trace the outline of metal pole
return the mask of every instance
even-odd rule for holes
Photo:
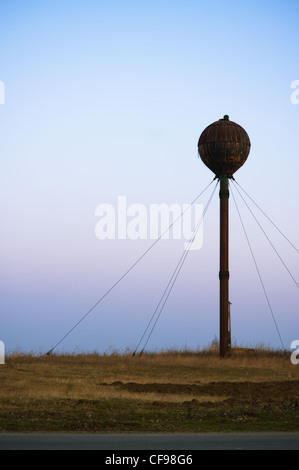
[[[227,357],[230,352],[230,335],[228,322],[229,320],[229,178],[226,176],[220,176],[220,190],[219,194],[220,202],[220,269],[219,273],[220,285],[220,357]]]

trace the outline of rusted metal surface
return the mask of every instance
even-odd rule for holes
[[[198,142],[198,148],[199,154],[202,160],[209,169],[214,172],[217,177],[224,176],[232,176],[245,162],[249,154],[251,145],[249,137],[245,130],[239,125],[229,120],[228,115],[223,118],[209,125],[202,133]]]
[[[231,346],[230,312],[229,299],[229,180],[233,175],[246,161],[250,151],[251,144],[247,133],[241,126],[229,120],[227,114],[224,118],[209,125],[202,133],[198,142],[198,148],[199,154],[202,160],[209,169],[214,172],[216,176],[220,181],[220,263],[219,277],[220,283],[220,300],[219,304],[220,314],[220,357],[226,357],[230,354]]]
[[[220,300],[219,304],[220,312],[220,357],[227,357],[230,352],[230,342],[229,319],[229,190],[228,177],[220,177],[220,190],[219,194],[220,200],[220,269],[219,273],[220,285]]]

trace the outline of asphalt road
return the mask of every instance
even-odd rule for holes
[[[238,433],[218,434],[214,433],[200,434],[112,434],[48,433],[0,433],[0,450],[100,450],[104,451],[113,450],[213,450],[299,450],[299,433]]]

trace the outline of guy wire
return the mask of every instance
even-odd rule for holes
[[[172,223],[152,244],[125,272],[106,292],[82,317],[47,353],[44,355],[49,355],[56,349],[58,345],[62,343],[68,335],[94,310],[105,298],[127,275],[145,256],[158,242],[162,238],[164,234],[168,232],[172,227],[183,215],[186,211],[190,209],[199,198],[209,187],[213,182],[214,178],[207,186],[188,206]]]
[[[211,201],[215,192],[217,186],[220,180],[218,180],[210,197],[199,221],[192,237],[189,241],[187,247],[182,254],[178,263],[165,289],[155,310],[141,338],[134,352],[133,353],[133,357],[136,353],[145,335],[151,324],[158,309],[162,302],[164,297],[166,296],[158,315],[146,340],[145,344],[140,353],[142,354],[151,336],[159,318],[163,310],[169,296],[172,290],[185,261],[189,252],[189,247],[193,242],[198,231],[203,221],[203,219],[209,207]],[[168,288],[169,290],[167,294]]]

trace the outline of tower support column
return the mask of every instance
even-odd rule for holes
[[[220,269],[219,273],[220,287],[220,357],[227,357],[230,352],[231,342],[229,324],[229,176],[220,176],[220,190],[219,194],[220,202]]]

